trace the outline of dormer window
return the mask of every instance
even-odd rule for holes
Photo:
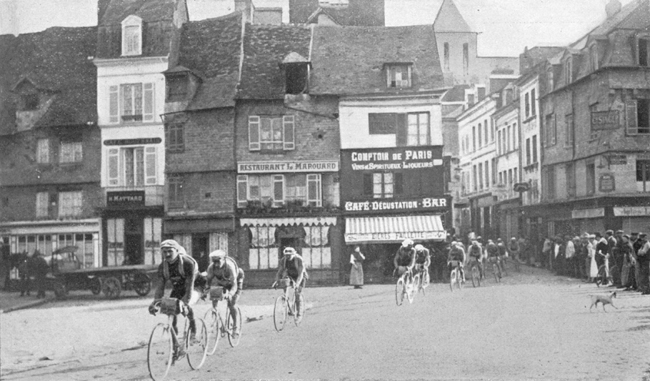
[[[279,65],[285,71],[285,94],[304,94],[308,93],[308,87],[311,63],[305,58],[295,52],[290,52]]]
[[[167,101],[171,102],[184,100],[187,96],[188,84],[188,79],[187,75],[173,75],[175,76],[170,76],[166,79],[167,91]]]
[[[573,80],[572,58],[571,57],[566,60],[565,65],[565,83],[566,85],[570,84]]]
[[[650,58],[649,60],[650,42],[650,36],[644,36],[638,39],[638,57],[639,65],[644,67],[650,66],[649,64]]]
[[[28,94],[24,94],[20,97],[22,97],[22,110],[25,111],[30,111],[38,109],[39,101],[39,97],[37,93],[30,93]]]
[[[598,46],[594,43],[589,49],[590,60],[592,71],[595,71],[599,69],[599,59]]]
[[[142,19],[136,16],[131,15],[122,22],[122,56],[142,55]]]
[[[387,88],[407,88],[412,86],[411,75],[411,65],[406,63],[399,63],[395,64],[386,64],[387,82]]]

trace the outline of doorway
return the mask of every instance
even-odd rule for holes
[[[143,219],[138,217],[130,217],[125,219],[125,254],[124,265],[135,265],[144,263],[143,248]]]
[[[197,261],[200,272],[206,271],[209,264],[209,238],[208,234],[192,234],[192,248],[191,252],[193,258]]]

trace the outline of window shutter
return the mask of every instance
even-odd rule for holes
[[[156,185],[156,147],[145,147],[145,185]]]
[[[625,104],[626,104],[626,116],[628,133],[636,133],[638,129],[637,108],[637,100],[627,100]]]
[[[284,175],[274,175],[273,178],[273,199],[276,203],[280,203],[284,201]]]
[[[552,144],[555,145],[557,141],[557,132],[556,115],[554,114],[553,113],[551,121],[552,125]]]
[[[144,83],[144,97],[143,120],[145,121],[154,121],[154,83]]]
[[[283,117],[283,133],[284,141],[283,150],[295,150],[295,130],[294,115],[288,115]]]
[[[119,119],[118,96],[118,86],[109,86],[109,123],[118,123]]]
[[[108,149],[108,186],[117,186],[119,183],[119,169],[118,165],[119,149]]]
[[[248,120],[249,122],[249,151],[260,151],[260,116],[249,116]]]
[[[373,179],[372,174],[368,173],[364,174],[363,175],[363,194],[366,195],[372,195],[373,193]]]
[[[394,179],[393,177],[394,185],[394,190],[396,194],[402,194],[403,192],[403,174],[399,172],[395,173],[394,174]]]
[[[397,124],[397,146],[407,146],[407,114],[396,114]]]
[[[237,175],[237,200],[238,206],[242,207],[246,207],[248,196],[247,198],[248,188],[248,175]]]

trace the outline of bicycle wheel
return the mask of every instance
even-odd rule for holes
[[[416,294],[417,294],[421,286],[421,278],[420,274],[417,274],[413,276],[413,278],[410,290],[410,296],[409,301],[412,303]]]
[[[207,355],[208,347],[208,332],[204,320],[200,318],[195,319],[196,328],[195,339],[191,341],[189,326],[185,335],[186,344],[187,360],[191,368],[195,370],[200,369],[204,362]]]
[[[406,296],[410,304],[413,302],[415,287],[415,285],[413,277],[406,277],[405,282],[405,288]]]
[[[405,291],[404,281],[402,277],[401,277],[397,280],[395,292],[396,298],[396,302],[397,306],[401,306],[403,302],[404,296],[404,289]]]
[[[274,325],[277,332],[283,331],[287,318],[287,303],[284,295],[280,295],[276,300],[274,306],[274,313],[273,317],[274,321]]]
[[[515,270],[518,272],[520,272],[520,263],[517,258],[513,258],[513,261],[515,265]]]
[[[493,263],[492,266],[493,273],[495,280],[495,282],[499,283],[498,270],[496,263]]]
[[[430,283],[430,276],[428,271],[426,270],[425,270],[422,275],[422,289],[424,294],[424,290]]]
[[[159,322],[153,329],[150,336],[147,353],[147,364],[150,376],[154,381],[163,380],[167,375],[173,362],[172,358],[173,354],[173,344],[172,335],[170,331],[170,326]]]
[[[302,311],[301,312],[301,318],[299,321],[297,314],[298,314],[297,307],[295,304],[295,297],[293,307],[294,313],[293,318],[294,316],[294,323],[297,327],[298,326],[302,323],[301,322],[305,315],[306,307],[306,299],[304,295],[301,295],[302,299],[301,306]]]
[[[455,269],[453,269],[450,274],[450,288],[453,293],[453,291],[454,283],[456,282],[457,272],[457,270]]]
[[[226,323],[228,335],[228,341],[232,348],[236,347],[239,343],[241,337],[242,321],[242,314],[240,308],[237,306],[236,308],[238,312],[237,325],[239,328],[239,333],[235,338],[234,336],[235,330],[234,332],[235,321],[231,314],[229,309],[227,309],[226,316]]]
[[[456,275],[456,285],[459,291],[460,290],[461,290],[463,285],[462,278],[461,270],[459,269],[458,268]]]
[[[473,266],[471,270],[472,283],[474,287],[480,287],[480,274],[479,270],[477,266]]]
[[[208,348],[207,355],[213,355],[216,351],[220,337],[220,328],[219,319],[216,311],[210,308],[206,313],[203,318],[206,324],[208,335]]]

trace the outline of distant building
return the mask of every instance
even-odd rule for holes
[[[385,0],[289,0],[289,22],[293,24],[314,24],[336,26],[385,26]]]

